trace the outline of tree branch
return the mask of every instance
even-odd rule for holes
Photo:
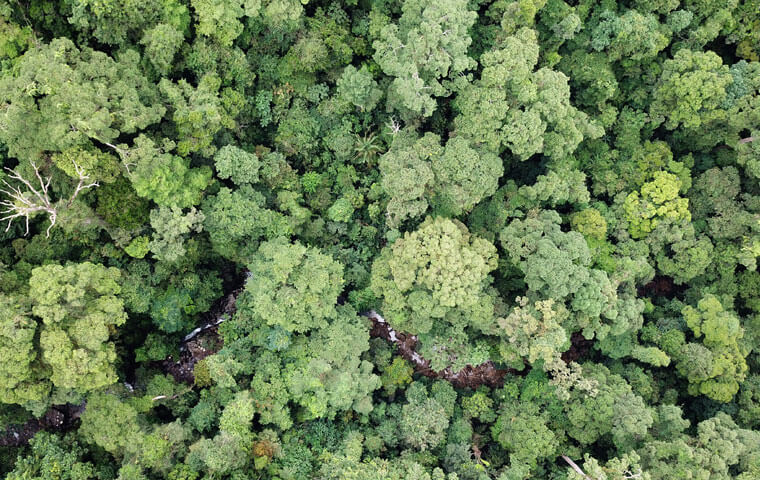
[[[0,201],[0,206],[5,208],[1,213],[0,222],[8,220],[5,232],[9,230],[14,218],[25,217],[25,236],[29,234],[29,218],[40,211],[48,214],[50,224],[46,230],[46,236],[49,237],[50,231],[57,221],[58,211],[51,200],[49,194],[49,188],[51,181],[51,177],[43,178],[35,162],[30,162],[40,187],[35,188],[30,181],[24,178],[17,170],[6,168],[9,173],[8,177],[18,181],[28,190],[24,191],[19,187],[14,187],[3,178],[2,182],[6,188],[0,188],[0,192],[10,199]],[[81,166],[72,161],[79,179],[74,192],[65,205],[69,208],[81,191],[98,186],[98,182],[85,183],[90,178]]]
[[[571,459],[567,456],[565,455],[561,455],[561,459],[562,458],[569,464],[571,468],[586,479],[588,480],[592,480],[589,476],[585,474],[579,466]]]

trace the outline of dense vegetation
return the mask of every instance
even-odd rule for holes
[[[0,474],[9,479],[541,480],[755,480],[760,478],[760,40],[760,0],[0,0],[0,433]]]

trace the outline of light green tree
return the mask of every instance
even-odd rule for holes
[[[262,0],[225,1],[221,0],[192,0],[192,5],[198,20],[196,27],[198,33],[205,36],[212,37],[222,45],[228,47],[232,45],[234,41],[242,32],[244,27],[240,20],[243,16],[254,17],[258,15]]]
[[[539,411],[538,404],[522,401],[511,403],[505,403],[500,410],[499,416],[491,429],[492,438],[509,452],[510,467],[523,464],[535,469],[538,460],[552,457],[559,446],[559,442],[556,436],[548,426],[548,414]]]
[[[375,50],[374,58],[385,74],[395,78],[391,84],[388,97],[392,105],[417,115],[430,116],[436,108],[435,98],[449,95],[452,88],[450,84],[461,74],[475,67],[476,62],[468,56],[467,50],[472,41],[468,31],[475,21],[477,13],[468,9],[468,4],[463,0],[405,0],[402,7],[402,15],[397,24],[386,25],[380,32],[379,39],[372,44]]]
[[[145,436],[138,423],[138,411],[130,404],[121,400],[116,394],[99,392],[88,395],[87,408],[82,416],[82,422],[79,432],[84,440],[100,447],[110,453],[121,457],[139,452]]]
[[[87,48],[80,50],[67,38],[59,38],[28,51],[19,59],[13,73],[0,77],[0,104],[4,104],[4,113],[0,122],[0,139],[7,147],[10,155],[21,159],[35,161],[42,152],[61,152],[75,146],[87,147],[91,140],[102,142],[112,142],[121,134],[131,134],[159,121],[165,112],[164,107],[159,103],[154,86],[150,85],[139,69],[139,57],[135,51],[127,51],[116,61],[104,53]]]
[[[85,392],[98,389],[116,382],[117,377],[114,366],[116,359],[115,345],[108,340],[117,328],[127,320],[122,301],[117,296],[120,291],[119,281],[120,273],[118,269],[85,262],[80,264],[48,265],[33,269],[29,284],[29,295],[32,305],[32,313],[43,321],[40,327],[40,339],[41,359],[49,370],[50,381],[57,388]]]
[[[204,219],[204,214],[193,207],[185,215],[179,207],[161,207],[151,211],[150,215],[151,225],[155,231],[152,239],[148,245],[155,258],[163,261],[174,262],[184,256],[186,252],[184,244],[186,235],[192,232],[201,232]]]
[[[289,332],[297,332],[302,333],[313,329],[327,327],[329,318],[335,317],[337,298],[343,287],[343,267],[329,256],[322,253],[317,248],[310,248],[281,238],[262,243],[248,267],[250,275],[245,288],[245,299],[241,304],[241,312],[252,317],[252,321],[279,327]]]
[[[723,308],[718,298],[709,294],[700,299],[696,308],[688,305],[681,310],[685,321],[696,337],[700,339],[704,349],[685,348],[679,357],[678,368],[679,372],[687,376],[690,383],[689,390],[692,394],[702,393],[718,401],[727,402],[731,400],[739,388],[739,384],[745,379],[748,369],[745,359],[748,352],[740,342],[744,332],[738,317],[732,312]],[[700,363],[704,368],[699,368]]]
[[[728,66],[723,65],[721,58],[713,51],[699,52],[684,48],[677,51],[672,59],[664,60],[662,73],[654,90],[652,102],[649,111],[654,120],[665,125],[669,129],[674,129],[680,126],[693,129],[725,119],[727,113],[723,105],[726,98],[726,88],[733,82]]]
[[[68,21],[82,32],[92,35],[100,42],[110,45],[123,46],[130,43],[135,43],[141,32],[161,22],[168,24],[180,32],[186,31],[190,22],[190,13],[187,6],[179,0],[78,0],[68,3],[71,7]]]
[[[236,184],[240,185],[248,183],[253,184],[258,182],[260,166],[258,156],[233,145],[226,145],[218,150],[214,157],[215,165],[219,178],[226,179],[230,179]]]
[[[266,200],[263,194],[255,190],[249,185],[244,185],[234,190],[224,187],[214,196],[203,202],[202,210],[205,218],[204,228],[209,234],[214,250],[227,258],[247,262],[256,250],[259,241],[266,238],[274,238],[292,235],[294,228],[290,218],[277,211],[266,208]]]
[[[473,149],[463,137],[454,137],[447,142],[442,155],[433,157],[431,166],[434,175],[433,194],[430,202],[435,209],[446,215],[457,216],[465,212],[469,212],[479,201],[493,194],[498,186],[498,181],[503,173],[503,167],[502,160],[496,155],[485,150],[480,151]]]
[[[380,378],[373,373],[373,364],[361,358],[369,348],[369,332],[366,319],[357,315],[353,308],[346,306],[339,307],[327,326],[313,330],[309,335],[295,335],[291,344],[282,354],[285,369],[284,378],[291,400],[299,406],[296,418],[300,420],[309,420],[321,418],[333,419],[339,412],[353,411],[363,415],[369,414],[373,410],[372,393],[381,386]]]
[[[382,96],[383,91],[379,89],[377,83],[373,78],[366,66],[362,66],[358,71],[352,64],[345,67],[341,76],[337,81],[338,94],[346,100],[350,102],[361,111],[372,111]]]
[[[449,140],[443,148],[440,143],[440,136],[428,132],[423,137],[415,139],[413,132],[405,131],[396,138],[389,151],[380,157],[381,185],[390,198],[387,207],[387,223],[392,227],[398,227],[405,219],[422,216],[432,204],[436,214],[447,216],[457,216],[469,211],[479,202],[495,192],[500,178],[503,173],[503,164],[499,157],[485,149],[478,150],[471,147],[468,141],[461,137],[455,137]]]
[[[489,290],[491,278],[488,274],[496,268],[497,257],[495,247],[488,241],[471,235],[463,224],[448,219],[428,217],[415,232],[406,234],[381,251],[372,268],[371,289],[381,300],[380,308],[386,319],[395,329],[419,335],[422,350],[431,361],[434,369],[443,369],[454,361],[454,365],[477,364],[487,359],[465,332],[466,327],[483,332],[491,332],[495,325],[493,298]]]
[[[31,318],[26,301],[12,296],[0,295],[0,356],[3,360],[0,364],[0,403],[24,404],[28,402],[38,401],[46,396],[51,388],[50,382],[45,376],[45,369],[39,367],[39,353],[35,347],[34,339],[37,328],[37,322]]]
[[[504,361],[520,371],[524,368],[523,358],[531,364],[542,361],[545,368],[549,369],[561,362],[560,354],[569,347],[569,334],[562,325],[569,315],[566,309],[561,303],[556,305],[552,299],[530,303],[527,297],[517,297],[517,304],[507,316],[498,320],[502,339],[499,350]]]
[[[135,139],[133,147],[129,149],[119,149],[122,160],[129,170],[128,175],[137,194],[142,197],[150,199],[160,205],[168,206],[187,207],[200,203],[204,190],[208,185],[211,179],[211,171],[209,167],[191,168],[189,160],[170,153],[176,146],[174,142],[165,138],[160,146],[146,136],[140,135]]]
[[[535,30],[523,28],[498,43],[498,47],[483,54],[480,61],[483,67],[480,80],[464,88],[461,99],[457,98],[456,105],[460,113],[454,120],[458,130],[476,145],[481,144],[499,154],[507,147],[517,159],[525,160],[536,154],[542,154],[555,160],[562,160],[571,154],[584,138],[598,138],[604,131],[570,103],[570,90],[567,77],[563,74],[546,67],[534,71],[539,57],[538,37]]]
[[[431,164],[430,159],[441,155],[443,151],[438,136],[429,132],[419,139],[414,138],[413,132],[406,131],[399,134],[399,139],[395,140],[389,151],[380,157],[378,164],[382,175],[381,182],[383,189],[390,198],[387,207],[387,222],[391,227],[395,227],[405,220],[423,215],[430,206],[426,197],[426,187],[434,181],[434,175]]]
[[[671,219],[675,221],[691,221],[691,215],[688,208],[688,199],[679,196],[679,191],[681,187],[681,181],[673,174],[668,172],[660,171],[655,173],[652,181],[644,183],[640,192],[632,192],[626,198],[623,207],[626,219],[629,223],[629,231],[634,238],[644,238],[655,228],[661,219]]]
[[[152,66],[159,75],[166,75],[171,71],[174,58],[176,54],[182,45],[185,39],[183,33],[173,25],[165,23],[160,23],[145,32],[140,40],[145,49],[145,55]]]

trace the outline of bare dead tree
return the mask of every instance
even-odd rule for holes
[[[396,117],[391,117],[391,118],[387,125],[386,125],[392,135],[396,135],[401,129],[401,125],[400,124],[395,118]]]
[[[13,186],[4,179],[2,181],[5,187],[0,189],[0,193],[6,195],[8,199],[0,200],[0,206],[4,208],[0,213],[4,217],[0,218],[0,222],[7,221],[6,233],[9,229],[14,219],[24,217],[26,230],[24,236],[29,234],[29,218],[38,213],[47,213],[50,223],[46,231],[46,236],[49,237],[50,230],[55,225],[58,215],[58,203],[51,200],[49,193],[49,188],[51,180],[50,176],[43,178],[36,164],[31,162],[39,186],[35,187],[32,182],[24,178],[17,170],[6,168],[9,173],[8,178],[21,182],[22,186]],[[88,183],[89,177],[81,166],[72,160],[78,180],[75,190],[66,203],[66,207],[70,207],[79,194],[84,190],[98,186],[98,182],[92,182]]]
[[[561,458],[576,472],[587,480],[596,480],[586,474],[572,459],[565,455],[561,455]],[[623,478],[629,480],[640,479],[642,476],[642,472],[639,468],[639,472],[634,473],[627,469],[623,474]]]

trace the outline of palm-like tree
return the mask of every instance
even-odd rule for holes
[[[375,158],[382,152],[383,148],[381,139],[374,133],[370,133],[363,136],[357,134],[354,148],[355,154],[354,159],[362,162],[368,164],[372,163]]]

